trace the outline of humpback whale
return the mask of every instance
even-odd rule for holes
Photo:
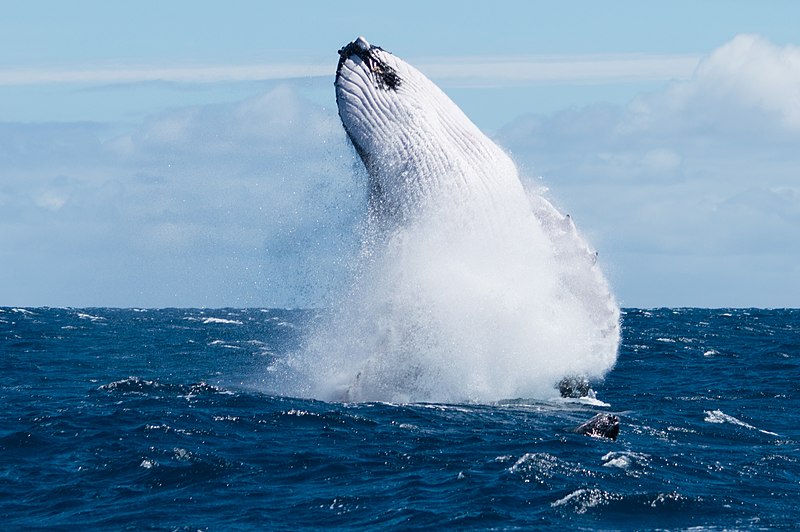
[[[510,156],[482,132],[439,87],[407,62],[360,37],[340,49],[334,84],[338,111],[343,127],[366,172],[365,215],[361,226],[362,248],[350,264],[354,275],[290,366],[299,374],[288,392],[327,400],[413,402],[489,402],[515,398],[551,398],[554,385],[567,374],[599,379],[614,365],[619,339],[619,310],[596,261],[596,255],[577,231],[572,218],[559,212],[539,190],[524,185]]]

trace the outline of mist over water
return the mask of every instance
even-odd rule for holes
[[[528,190],[515,197],[482,194],[482,190],[460,190],[432,197],[410,220],[389,226],[383,220],[369,220],[364,226],[361,253],[352,259],[352,280],[307,339],[304,350],[282,361],[280,393],[334,401],[445,402],[487,402],[515,398],[548,398],[558,395],[553,386],[564,376],[579,375],[598,380],[614,366],[619,340],[619,309],[596,262],[596,256],[575,229],[570,218],[559,213],[537,190]],[[472,188],[482,189],[478,181]]]

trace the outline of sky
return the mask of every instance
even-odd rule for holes
[[[338,49],[359,35],[411,62],[441,86],[478,126],[512,154],[526,183],[546,186],[553,202],[570,215],[595,248],[622,306],[800,307],[800,140],[800,3],[788,1],[560,2],[319,2],[205,1],[135,2],[33,0],[5,3],[0,24],[0,306],[224,307],[315,306],[345,278],[349,257],[357,251],[357,224],[363,215],[364,175],[337,119],[333,86]]]

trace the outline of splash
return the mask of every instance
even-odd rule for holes
[[[497,222],[490,227],[466,222],[455,208],[387,233],[367,226],[361,254],[355,260],[352,284],[309,338],[305,350],[289,360],[293,375],[291,393],[325,400],[415,402],[486,402],[512,398],[548,398],[554,396],[554,385],[566,375],[583,375],[591,379],[601,378],[614,365],[619,341],[618,309],[593,256],[566,217],[544,221],[532,214],[547,201],[534,194],[528,216],[501,211],[492,212]]]
[[[330,312],[308,339],[305,350],[286,360],[282,392],[327,400],[413,402],[487,402],[515,398],[548,398],[557,394],[553,386],[565,376],[579,375],[598,380],[614,365],[619,341],[619,310],[593,253],[572,222],[549,202],[541,189],[524,188],[509,157],[475,127],[435,85],[405,62],[361,39],[342,49],[337,78],[337,97],[342,121],[370,176],[370,210],[362,231],[361,253],[351,261],[352,281],[332,304]],[[392,74],[393,86],[379,81],[388,72]]]

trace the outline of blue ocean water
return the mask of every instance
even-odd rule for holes
[[[494,404],[340,404],[272,395],[274,362],[299,347],[317,314],[299,310],[223,309],[1,309],[0,314],[0,515],[5,529],[88,529],[219,530],[346,528],[393,529],[455,528],[460,529],[756,529],[795,528],[800,522],[800,310],[724,309],[627,309],[623,314],[623,341],[617,365],[603,383],[593,383],[599,402],[559,399],[538,401],[514,398]],[[582,436],[569,430],[598,412],[616,413],[622,421],[617,441]]]

